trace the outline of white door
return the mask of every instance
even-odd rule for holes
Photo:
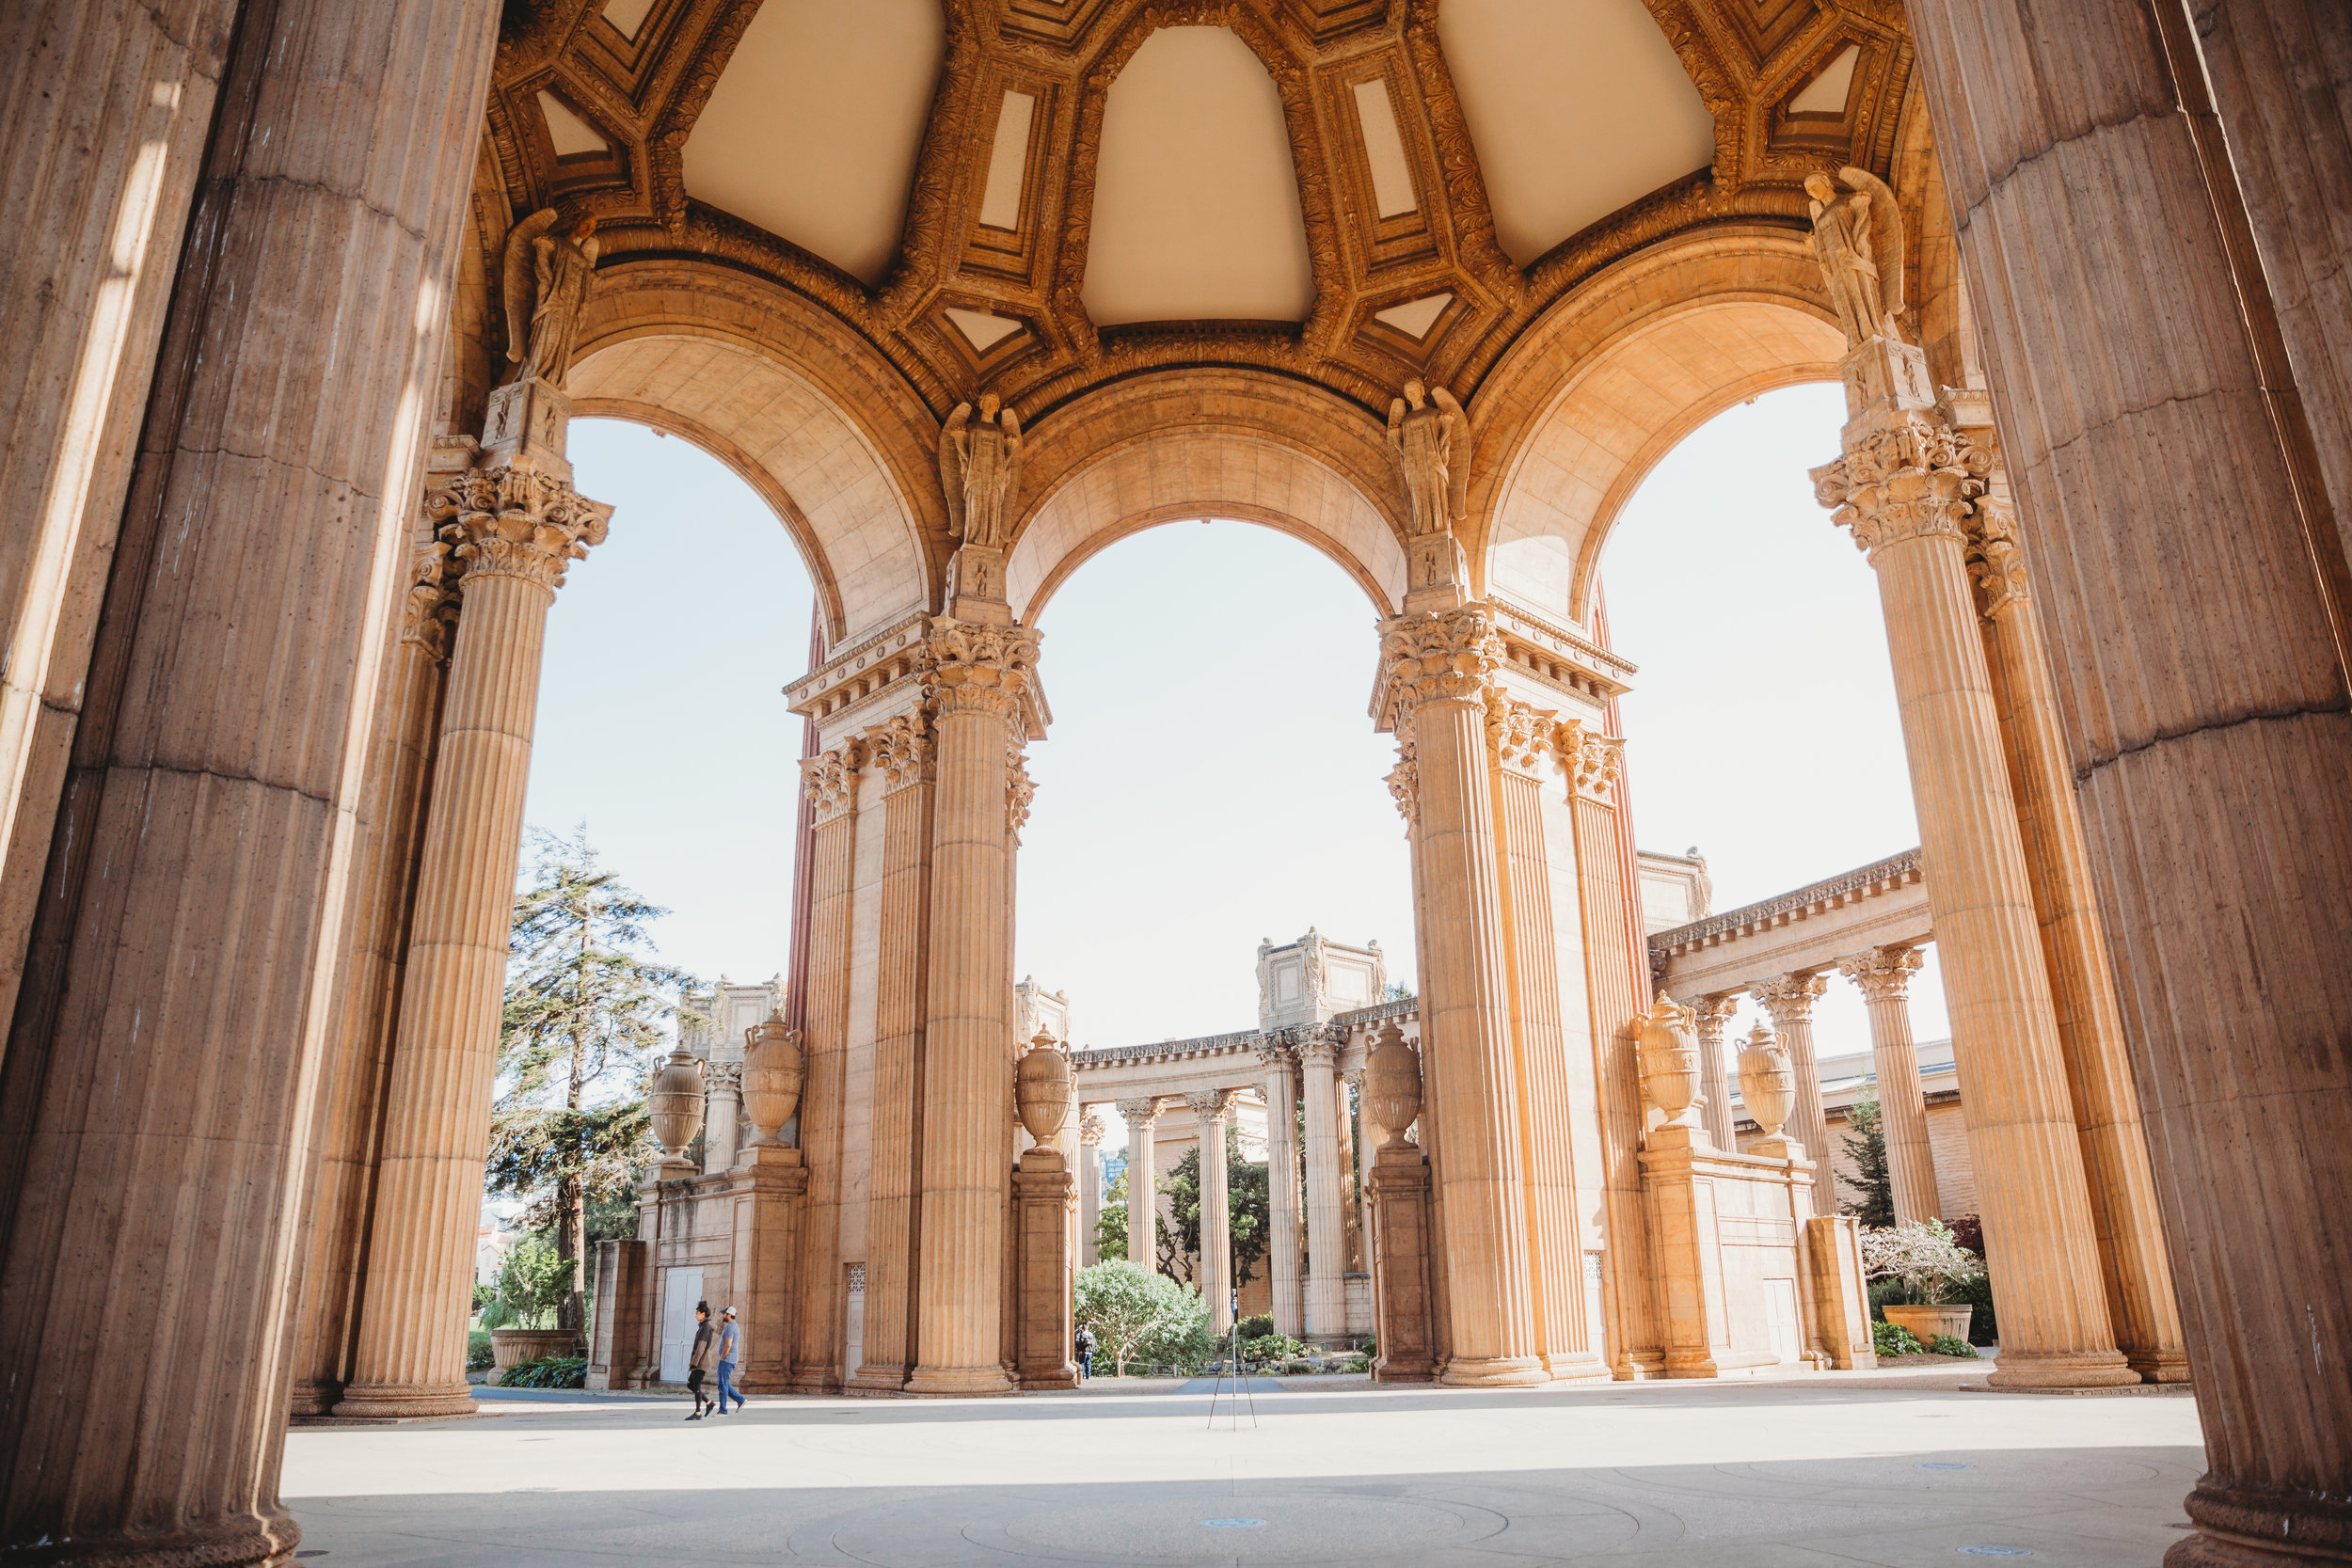
[[[702,1294],[703,1268],[679,1266],[668,1269],[664,1275],[660,1381],[669,1384],[682,1384],[687,1380],[693,1340],[697,1327],[693,1310]]]
[[[1770,1344],[1777,1361],[1784,1364],[1796,1362],[1799,1353],[1799,1329],[1794,1280],[1787,1279],[1767,1279],[1765,1299]]]

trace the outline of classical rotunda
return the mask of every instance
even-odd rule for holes
[[[1213,1130],[1240,1085],[1335,1139],[1340,1076],[1360,1069],[1359,1240],[1385,1379],[1498,1388],[1869,1364],[1851,1223],[1834,1213],[1805,1000],[1840,968],[1879,1004],[1932,931],[2002,1336],[1997,1386],[2086,1390],[2192,1380],[2208,1455],[2173,1564],[2352,1561],[2352,12],[2335,0],[29,0],[0,18],[0,165],[13,221],[0,248],[0,1550],[27,1561],[278,1563],[296,1543],[277,1482],[289,1415],[401,1419],[470,1414],[462,1350],[543,638],[568,565],[639,519],[579,491],[566,450],[573,417],[635,420],[716,454],[769,502],[818,589],[812,659],[775,677],[806,760],[772,795],[800,823],[794,945],[772,1016],[666,1069],[642,1253],[601,1272],[615,1381],[657,1360],[663,1269],[731,1269],[755,1389],[969,1397],[1065,1386],[1082,1120],[1071,1052],[1011,971],[1014,874],[1055,660],[1044,617],[1073,569],[1124,534],[1182,518],[1245,519],[1305,540],[1361,587],[1370,709],[1412,861],[1412,1006],[1268,1010],[1187,1092]],[[1596,563],[1628,498],[1664,451],[1727,405],[1808,380],[1843,385],[1842,437],[1788,454],[1879,582],[1922,842],[1914,862],[1732,925],[1645,922],[1616,705],[1641,674],[1611,643]],[[678,1155],[723,1067],[744,1130],[700,1170]],[[1343,1269],[1310,1261],[1276,1309],[1344,1323]],[[1739,1047],[1708,1017],[1745,990],[1777,1023]],[[1905,897],[1909,934],[1863,940]]]

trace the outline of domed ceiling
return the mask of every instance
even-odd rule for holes
[[[1543,308],[1610,262],[1666,235],[1717,224],[1803,226],[1804,174],[1851,163],[1885,172],[1913,62],[1898,0],[541,0],[511,6],[489,114],[498,184],[515,214],[552,204],[598,215],[605,267],[691,257],[769,277],[826,306],[874,345],[938,412],[987,387],[1033,418],[1096,385],[1160,364],[1248,365],[1309,378],[1377,409],[1409,375],[1443,380],[1466,395]]]

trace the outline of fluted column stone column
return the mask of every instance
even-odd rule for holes
[[[1267,1106],[1267,1151],[1269,1170],[1269,1241],[1268,1255],[1271,1314],[1277,1333],[1295,1338],[1304,1334],[1305,1324],[1300,1262],[1303,1248],[1296,1120],[1298,1101],[1294,1052],[1277,1034],[1262,1037],[1256,1051],[1265,1072],[1264,1091]]]
[[[1200,1288],[1209,1308],[1213,1330],[1222,1337],[1233,1323],[1232,1301],[1233,1276],[1231,1229],[1229,1171],[1225,1138],[1233,1101],[1233,1091],[1220,1090],[1188,1095],[1185,1101],[1195,1116],[1199,1131],[1200,1162]]]
[[[1924,957],[1916,948],[1883,945],[1844,960],[1839,969],[1865,996],[1873,1047],[1873,1062],[1894,1212],[1898,1223],[1912,1224],[1940,1215],[1941,1211],[1907,995],[1911,977],[1923,964]]]
[[[1440,1133],[1432,1163],[1443,1200],[1451,1348],[1443,1381],[1460,1386],[1545,1382],[1549,1375],[1534,1340],[1523,1155],[1517,1114],[1521,1093],[1510,1022],[1511,978],[1486,736],[1486,697],[1502,658],[1502,643],[1486,606],[1471,606],[1404,615],[1382,622],[1383,703],[1413,742],[1417,774],[1420,893],[1424,908],[1422,1053],[1441,1089],[1427,1108]]]
[[[521,463],[464,473],[425,500],[464,567],[462,608],[449,673],[387,1101],[366,1290],[351,1381],[334,1412],[354,1418],[471,1414],[464,1354],[525,800],[548,613],[569,562],[604,538],[611,508],[585,499],[557,472]]]
[[[1845,431],[1846,456],[1816,471],[1817,492],[1868,556],[1878,578],[1921,837],[1921,851],[1948,1004],[2003,1343],[1994,1386],[2101,1386],[2139,1381],[2114,1345],[2087,1183],[2026,858],[1964,554],[1963,521],[1991,461],[1906,392],[1890,390],[1858,405]],[[1888,337],[1872,337],[1849,355],[1848,387],[1905,386],[1919,351]]]
[[[944,617],[933,620],[930,639],[936,764],[929,1001],[925,1046],[919,1363],[907,1386],[914,1394],[972,1395],[1005,1392],[1006,1218],[1015,1025],[1009,922],[1013,825],[1009,814],[1010,758],[1025,736],[1025,713],[1037,660],[1037,634],[1020,626],[986,626]]]
[[[1836,1212],[1836,1196],[1830,1161],[1830,1147],[1812,1024],[1814,1002],[1826,992],[1826,978],[1811,972],[1797,972],[1759,981],[1750,987],[1750,994],[1772,1018],[1774,1030],[1788,1055],[1795,1082],[1796,1104],[1787,1130],[1801,1141],[1817,1164],[1816,1179],[1818,1200],[1826,1212]]]
[[[1360,1095],[1365,1072],[1361,1067],[1342,1069],[1340,1095],[1343,1135],[1351,1139],[1343,1196],[1351,1233],[1350,1264],[1352,1272],[1369,1273],[1373,1254],[1370,1232],[1371,1209],[1365,1195],[1370,1167],[1370,1154],[1375,1146],[1370,1130],[1370,1119]],[[1354,1113],[1352,1124],[1348,1118],[1351,1108]]]
[[[1086,1116],[1081,1124],[1079,1169],[1080,1239],[1080,1267],[1089,1266],[1101,1260],[1096,1231],[1101,1215],[1104,1184],[1102,1147],[1108,1130],[1099,1118]]]
[[[804,1001],[804,1086],[798,1117],[798,1136],[807,1169],[790,1382],[796,1392],[835,1392],[856,1369],[846,1369],[848,1278],[840,1250],[847,1107],[847,1041],[854,904],[855,855],[866,747],[862,736],[853,736],[801,762],[803,798],[810,804],[810,903]]]
[[[1731,1103],[1737,1082],[1737,1051],[1725,1053],[1724,1033],[1738,1008],[1737,992],[1698,997],[1689,1007],[1699,1045],[1705,1103],[1703,1117],[1710,1143],[1717,1148],[1737,1153],[1739,1147]]]
[[[1301,1069],[1305,1129],[1307,1263],[1304,1301],[1307,1334],[1318,1338],[1331,1338],[1344,1333],[1344,1229],[1341,1212],[1339,1134],[1335,1117],[1337,1034],[1328,1024],[1302,1027],[1297,1048]]]
[[[1156,1191],[1153,1166],[1155,1128],[1160,1109],[1156,1098],[1120,1100],[1115,1106],[1128,1128],[1127,1195],[1127,1259],[1149,1271],[1156,1267],[1155,1243]]]
[[[152,233],[179,231],[163,330],[72,744],[40,805],[55,825],[0,1079],[0,1556],[159,1565],[284,1562],[300,1535],[277,1498],[293,1338],[292,1292],[326,1040],[326,972],[344,950],[370,723],[392,639],[460,214],[489,73],[496,8],[447,0],[354,8],[288,0],[228,34],[210,8],[131,20],[110,6],[32,13],[26,27],[84,24],[111,55],[98,66],[63,39],[10,61],[10,80],[45,94],[50,70],[81,71],[48,122],[13,150],[129,163],[186,157],[184,133],[105,108],[180,105],[209,135],[191,216],[184,187]],[[49,300],[38,273],[5,279],[10,331],[86,332],[103,360],[113,330],[67,276]],[[163,60],[191,40],[227,61],[216,103]],[[169,261],[136,241],[90,261],[100,293],[131,285],[124,268]],[[12,179],[26,230],[72,216]],[[25,409],[10,433],[37,444],[46,432]],[[109,1367],[132,1374],[102,1394],[92,1380]],[[152,336],[119,352],[151,356]]]
[[[2251,29],[2342,24],[2331,5],[2175,7],[2137,0],[2089,0],[2059,9],[2005,0],[1912,0],[1923,74],[2038,595],[2171,1251],[2209,1468],[2185,1504],[2200,1530],[2166,1554],[2171,1568],[2302,1562],[2352,1556],[2352,1378],[2305,1373],[2352,1338],[2352,1291],[2342,1226],[2308,1220],[2352,1210],[2352,1062],[2342,1044],[2352,1004],[2352,807],[2343,515],[2328,516],[2297,404],[2314,398],[2323,420],[2352,420],[2339,394],[2279,349],[2280,326],[2342,345],[2342,315],[2297,280],[2327,276],[2265,238],[2290,192],[2340,225],[2345,205],[2287,160],[2328,155],[2321,136],[2342,136],[2342,93],[2324,85],[2333,51],[2314,34],[2279,56],[2301,82],[2244,96]],[[2334,124],[2284,146],[2236,117],[2251,105],[2271,124],[2300,116]],[[2339,232],[2313,222],[2294,239],[2319,251]],[[2210,78],[2231,121],[2229,140],[2204,94]]]
[[[704,1175],[723,1175],[735,1165],[741,1102],[741,1069],[739,1064],[712,1064],[707,1071],[706,1088]]]

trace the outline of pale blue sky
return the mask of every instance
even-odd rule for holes
[[[1254,948],[1316,927],[1338,941],[1381,940],[1397,977],[1412,975],[1409,873],[1400,822],[1382,782],[1394,752],[1366,716],[1374,672],[1373,606],[1337,567],[1303,544],[1251,524],[1171,524],[1120,542],[1073,574],[1041,615],[1043,680],[1057,722],[1029,758],[1039,792],[1020,859],[1016,971],[1070,992],[1075,1038],[1102,1046],[1244,1028],[1255,1022]],[[1843,406],[1835,386],[1775,392],[1723,415],[1669,455],[1631,502],[1602,563],[1616,647],[1643,668],[1623,707],[1636,829],[1644,847],[1707,853],[1720,910],[1786,890],[1916,844],[1875,584],[1865,561],[1813,500],[1805,469],[1836,453]],[[581,490],[616,505],[612,538],[574,566],[551,616],[527,818],[553,830],[584,821],[610,866],[671,912],[656,926],[664,958],[707,977],[763,978],[786,964],[798,726],[778,689],[804,668],[811,589],[787,534],[746,484],[687,442],[618,422],[581,420],[570,438]],[[1821,1053],[1867,1049],[1867,1018],[1850,987],[1834,980],[1816,1026]],[[1931,953],[1914,1004],[1922,1040],[1947,1032]]]

